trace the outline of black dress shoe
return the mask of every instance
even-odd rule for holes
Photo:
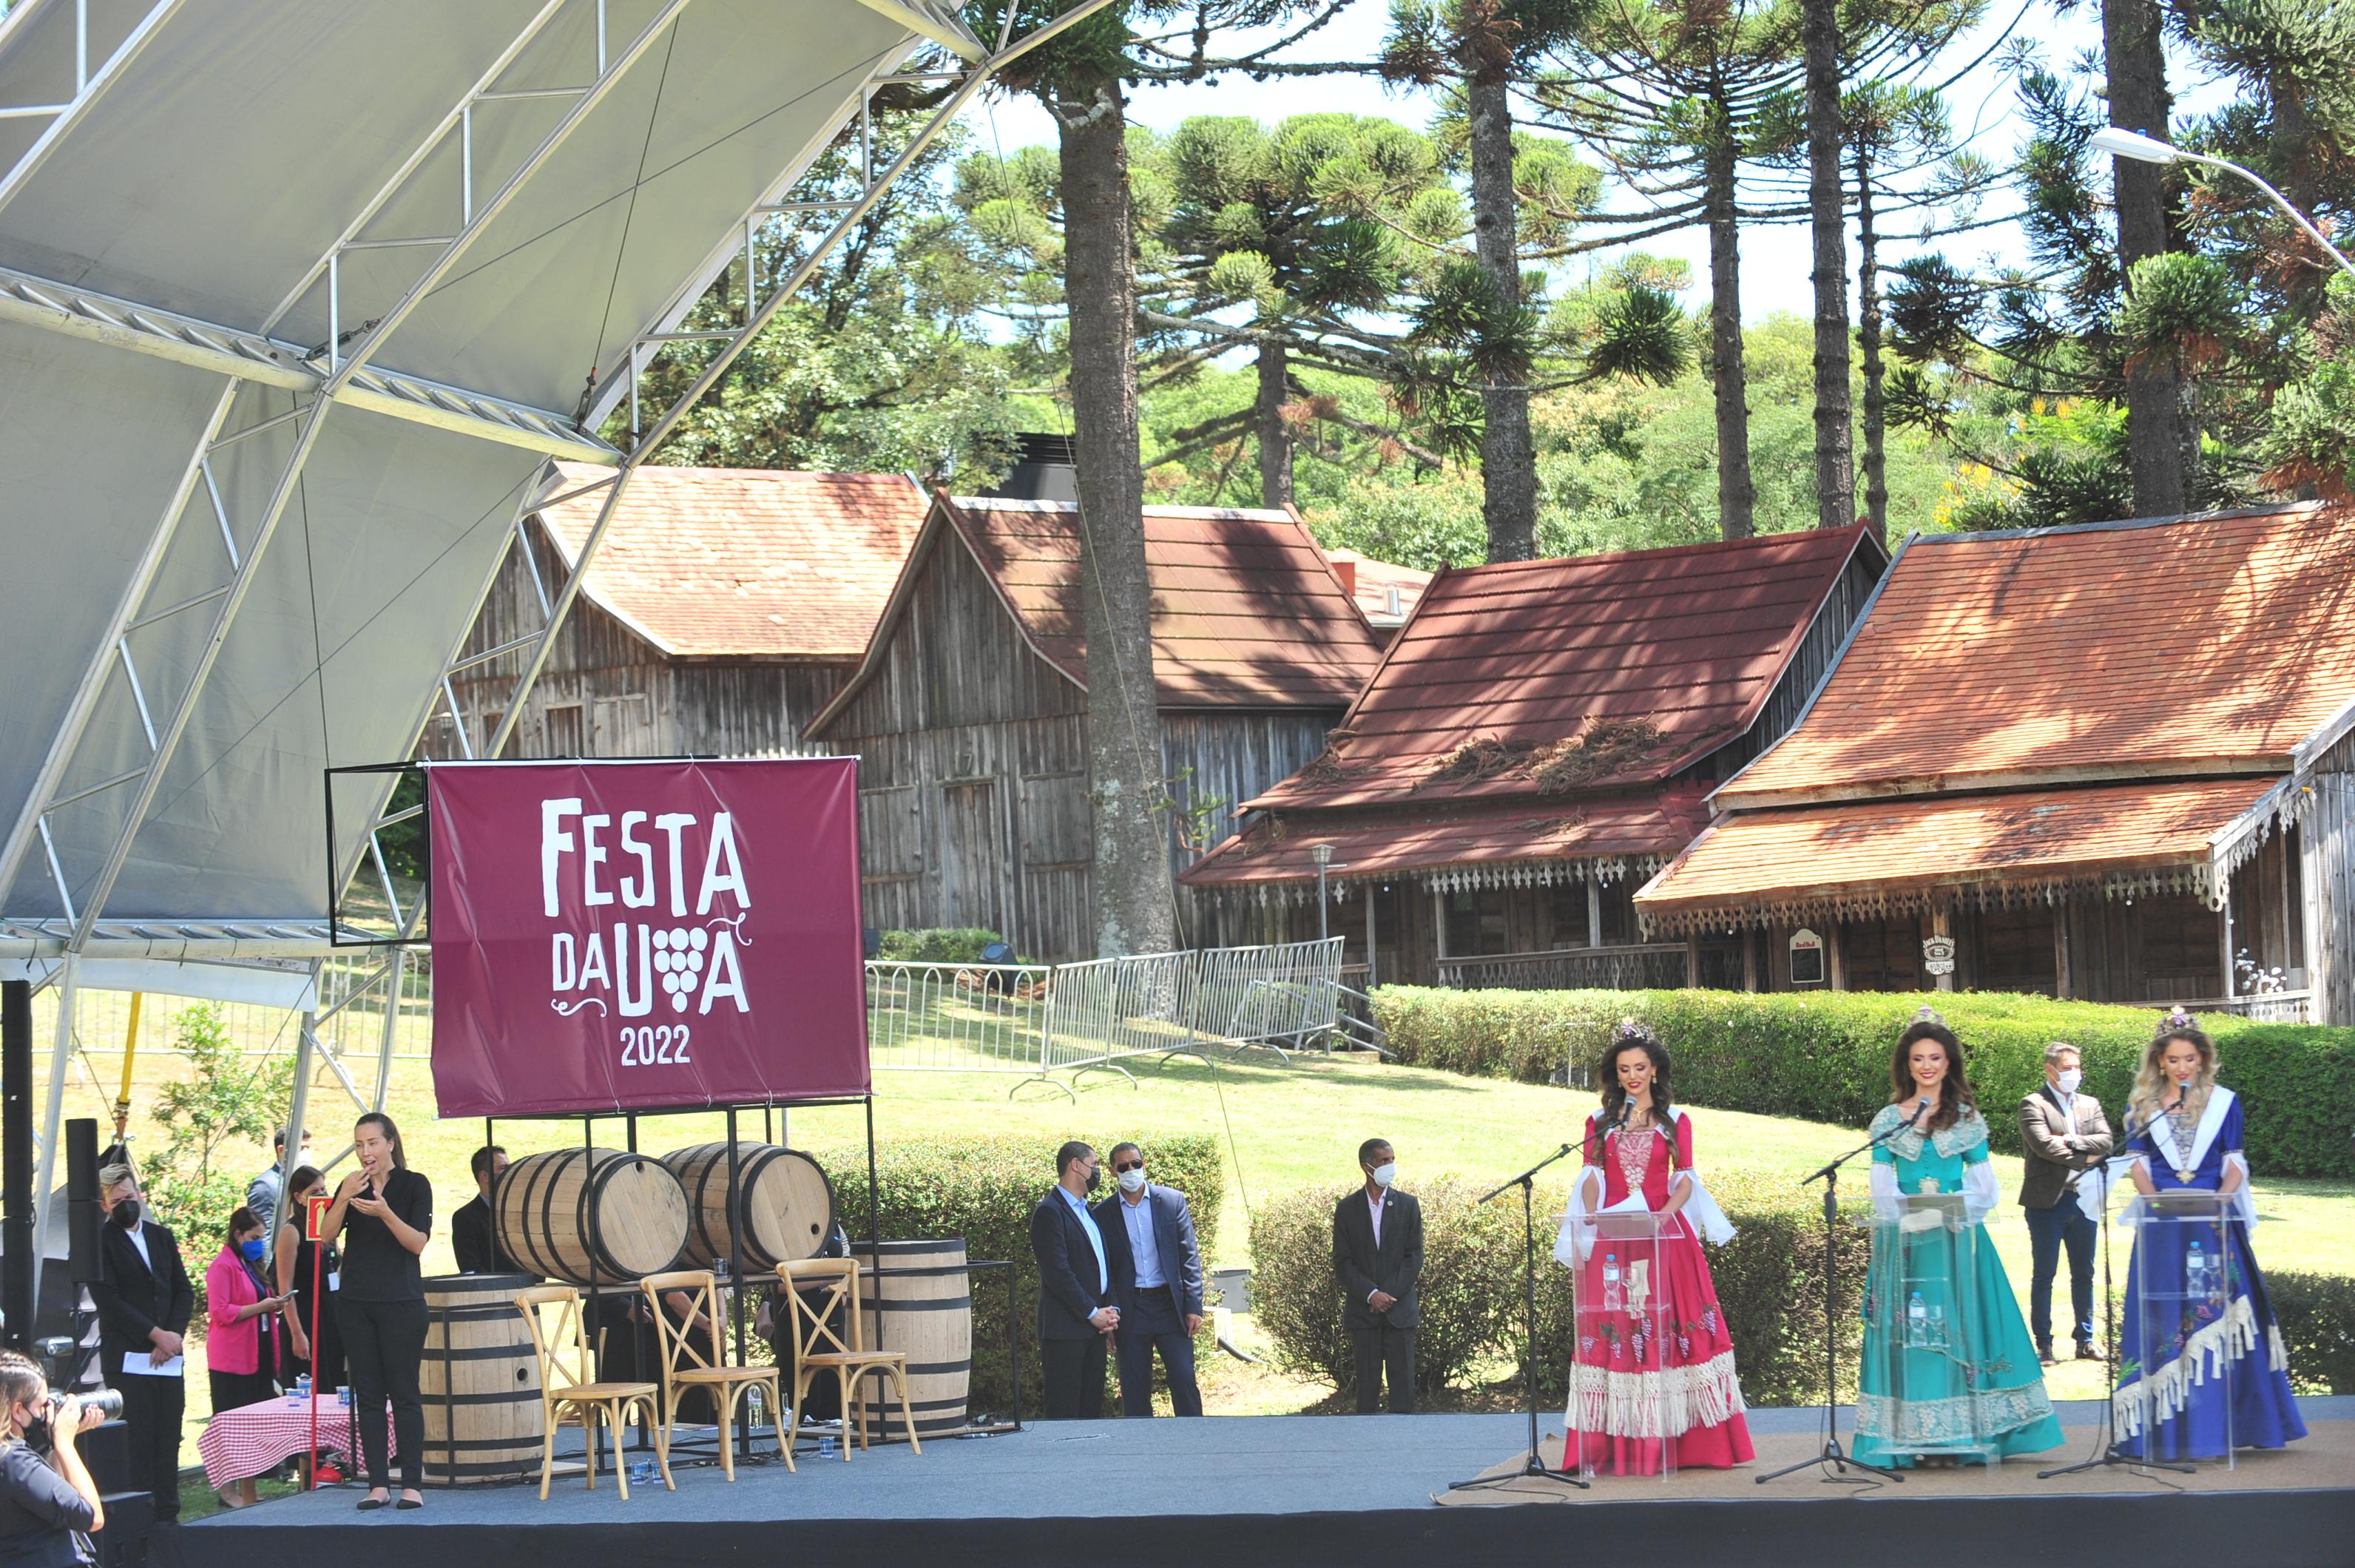
[[[2090,1341],[2078,1342],[2075,1351],[2075,1359],[2079,1360],[2098,1361],[2105,1360],[2104,1353]]]
[[[2055,1364],[2057,1360],[2051,1346],[2048,1343],[2038,1345],[2038,1357],[2041,1363],[2048,1366]]]
[[[399,1510],[410,1510],[421,1509],[424,1505],[421,1499],[402,1499],[398,1502],[397,1507]]]
[[[357,1511],[371,1511],[383,1509],[388,1506],[388,1499],[365,1498],[357,1504]]]

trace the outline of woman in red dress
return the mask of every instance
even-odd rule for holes
[[[1586,1122],[1585,1161],[1556,1257],[1579,1270],[1580,1318],[1566,1424],[1593,1467],[1622,1475],[1658,1473],[1663,1440],[1671,1441],[1677,1467],[1727,1467],[1753,1458],[1731,1339],[1700,1242],[1724,1243],[1734,1232],[1703,1186],[1694,1163],[1692,1118],[1672,1104],[1669,1055],[1643,1026],[1627,1019],[1619,1025],[1597,1068],[1604,1106]],[[1579,1220],[1610,1209],[1630,1214],[1638,1208],[1673,1222],[1654,1256],[1646,1243],[1625,1255]]]

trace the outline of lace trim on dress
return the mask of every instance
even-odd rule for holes
[[[1925,1143],[1944,1157],[1955,1157],[1988,1142],[1988,1125],[1974,1107],[1966,1107],[1953,1125],[1926,1135],[1919,1128],[1908,1129],[1886,1139],[1886,1146],[1902,1160],[1920,1160]],[[1902,1104],[1890,1104],[1877,1114],[1867,1130],[1877,1138],[1902,1124],[1910,1114]]]
[[[1619,1372],[1581,1362],[1575,1364],[1566,1418],[1574,1430],[1622,1437],[1659,1439],[1722,1424],[1746,1410],[1738,1382],[1732,1350],[1727,1349],[1703,1362],[1651,1371]]]
[[[2212,1373],[2222,1376],[2227,1361],[2239,1360],[2257,1349],[2256,1317],[2251,1296],[2238,1296],[2223,1316],[2183,1339],[2174,1359],[2155,1373],[2141,1375],[2141,1368],[2131,1366],[2122,1369],[2129,1377],[2113,1397],[2119,1434],[2130,1437],[2142,1431],[2144,1403],[2147,1394],[2153,1420],[2163,1423],[2181,1412],[2189,1403],[2192,1387],[2204,1386]],[[2289,1359],[2276,1326],[2267,1325],[2268,1360],[2271,1370],[2286,1371]]]
[[[2023,1388],[1988,1390],[1942,1399],[1905,1400],[1888,1395],[1866,1393],[1859,1396],[1856,1429],[1859,1435],[1871,1435],[1891,1449],[1926,1448],[1930,1450],[1989,1447],[2005,1434],[2026,1427],[2052,1414],[2051,1404],[2041,1380]]]
[[[1638,1193],[1644,1191],[1656,1135],[1655,1129],[1648,1126],[1622,1128],[1614,1136],[1615,1157],[1620,1172],[1629,1191]]]

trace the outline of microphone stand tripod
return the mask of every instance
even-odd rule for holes
[[[1540,1447],[1540,1416],[1537,1387],[1533,1199],[1534,1179],[1538,1173],[1571,1155],[1576,1146],[1565,1142],[1554,1153],[1478,1200],[1483,1206],[1518,1186],[1524,1203],[1524,1266],[1526,1349],[1524,1372],[1529,1444],[1521,1470],[1513,1474],[1450,1483],[1450,1491],[1491,1488],[1529,1477],[1541,1477],[1585,1489],[1590,1483],[1568,1469],[1567,1432],[1563,1470],[1550,1470],[1543,1464]],[[1573,1319],[1575,1316],[1576,1271],[1572,1270]]]
[[[2105,1346],[2105,1438],[2098,1456],[2073,1464],[2038,1472],[2038,1480],[2115,1466],[2197,1474],[2195,1465],[2150,1460],[2151,1423],[2146,1419],[2143,1443],[2145,1456],[2140,1459],[2121,1453],[2117,1433],[2115,1398],[2119,1355],[2111,1270],[2109,1202],[2111,1183],[2107,1161],[2085,1173],[2101,1182],[2101,1244]],[[2129,1123],[2129,1142],[2134,1135]]]
[[[1806,1179],[1802,1186],[1824,1180],[1826,1348],[1827,1369],[1825,1407],[1827,1437],[1821,1455],[1754,1477],[1761,1485],[1810,1467],[1828,1465],[1836,1473],[1852,1468],[1902,1482],[1905,1477],[1901,1470],[1858,1460],[1844,1451],[1837,1432],[1837,1346],[1838,1331],[1837,1278],[1838,1177],[1840,1167],[1916,1125],[1926,1107],[1922,1107],[1902,1125],[1836,1158]],[[1837,1473],[1823,1477],[1828,1483],[1841,1478]]]

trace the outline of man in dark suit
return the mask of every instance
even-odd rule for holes
[[[1153,1361],[1158,1349],[1177,1415],[1202,1415],[1193,1339],[1203,1318],[1203,1266],[1186,1195],[1174,1189],[1150,1184],[1140,1147],[1123,1142],[1110,1152],[1118,1192],[1096,1205],[1092,1212],[1106,1244],[1108,1266],[1120,1318],[1114,1339],[1124,1416],[1150,1418],[1153,1413]]]
[[[1364,1186],[1339,1200],[1334,1221],[1334,1270],[1344,1293],[1343,1322],[1354,1347],[1358,1413],[1375,1413],[1380,1409],[1382,1381],[1388,1380],[1388,1407],[1391,1413],[1412,1413],[1414,1406],[1414,1342],[1419,1318],[1418,1283],[1423,1253],[1423,1223],[1416,1199],[1393,1188],[1397,1162],[1391,1144],[1379,1138],[1367,1140],[1359,1150]]]
[[[175,1522],[178,1515],[178,1454],[186,1405],[183,1372],[154,1376],[143,1370],[162,1367],[183,1354],[183,1339],[193,1313],[193,1290],[176,1242],[170,1230],[145,1219],[135,1176],[127,1165],[117,1163],[101,1168],[98,1184],[110,1213],[101,1242],[101,1277],[89,1287],[100,1317],[101,1360],[106,1383],[122,1393],[132,1486],[152,1493],[155,1522]]]
[[[1046,1419],[1097,1419],[1103,1414],[1107,1340],[1118,1325],[1103,1236],[1086,1202],[1086,1195],[1101,1183],[1098,1157],[1088,1145],[1074,1141],[1062,1145],[1056,1155],[1057,1182],[1042,1198],[1031,1216],[1030,1239],[1040,1278],[1037,1321],[1045,1381]]]
[[[2041,1362],[2052,1364],[2051,1296],[2061,1253],[2065,1243],[2071,1268],[2073,1332],[2077,1360],[2100,1360],[2093,1328],[2094,1266],[2097,1227],[2079,1205],[2078,1184],[2084,1171],[2102,1164],[2113,1148],[2113,1136],[2098,1101],[2082,1091],[2081,1053],[2066,1042],[2053,1042],[2044,1051],[2046,1085],[2024,1097],[2018,1111],[2023,1143],[2023,1183],[2019,1199],[2031,1239],[2030,1327]]]
[[[473,1275],[522,1273],[500,1247],[489,1200],[496,1181],[509,1163],[506,1151],[500,1146],[485,1146],[472,1156],[471,1168],[478,1189],[476,1197],[457,1210],[452,1219],[453,1249],[460,1273]]]

